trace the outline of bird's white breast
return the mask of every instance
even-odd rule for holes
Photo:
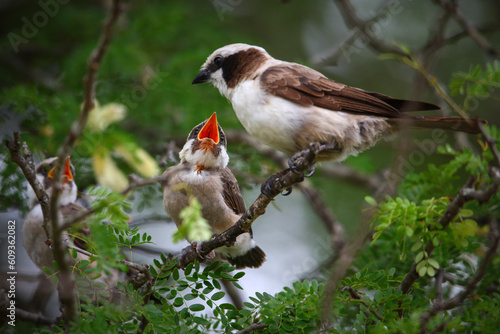
[[[262,89],[258,80],[248,80],[241,83],[235,87],[232,96],[231,101],[236,114],[241,123],[248,132],[260,141],[270,146],[281,150],[284,147],[294,146],[293,134],[300,128],[303,122],[303,113],[299,111],[300,106],[281,98],[272,95],[266,92]]]

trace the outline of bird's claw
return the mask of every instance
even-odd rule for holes
[[[285,189],[282,193],[283,196],[287,196],[291,194],[293,190],[293,188],[291,185],[289,188]]]
[[[335,141],[332,143],[328,144],[324,144],[320,145],[320,149],[319,147],[320,153],[321,151],[336,150],[341,150],[341,148],[339,148],[336,141]]]
[[[213,250],[208,253],[209,254],[204,255],[201,250],[202,250],[203,246],[203,242],[192,242],[191,245],[192,248],[196,250],[197,253],[199,258],[203,260],[212,259],[216,258],[215,257],[215,253]]]
[[[308,178],[312,176],[314,174],[315,170],[315,165],[312,165],[307,171],[308,173],[303,176],[307,178]]]
[[[271,198],[272,196],[272,189],[273,189],[271,185],[266,181],[266,182],[262,184],[261,189],[261,193],[267,197],[267,198]]]
[[[313,164],[312,166],[308,168],[307,173],[306,173],[299,171],[297,167],[295,162],[299,157],[302,153],[302,151],[295,154],[289,159],[288,163],[290,170],[294,173],[305,177],[309,177],[313,175],[315,171],[315,167]]]

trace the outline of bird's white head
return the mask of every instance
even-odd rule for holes
[[[229,158],[227,152],[227,140],[224,132],[217,121],[216,113],[213,113],[211,117],[193,128],[188,137],[186,143],[180,153],[181,162],[186,162],[195,166],[197,171],[200,172],[205,169],[218,169],[225,168],[229,162]]]
[[[267,60],[272,58],[262,47],[239,43],[224,46],[216,50],[207,58],[206,62],[202,65],[201,70],[197,76],[193,80],[192,84],[208,82],[212,83],[226,98],[231,99],[233,89],[241,82],[248,79],[255,79],[259,68],[265,64]]]
[[[66,205],[76,201],[77,197],[77,186],[73,178],[75,173],[69,157],[67,157],[63,167],[63,173],[61,181],[62,191],[61,189],[60,205]],[[39,163],[36,168],[36,177],[49,196],[52,195],[54,183],[53,179],[55,171],[55,165],[57,160],[57,156],[52,158],[49,158]],[[33,208],[38,202],[34,191],[29,187],[30,208]]]

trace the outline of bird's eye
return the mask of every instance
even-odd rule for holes
[[[222,64],[223,58],[222,56],[219,56],[215,57],[215,58],[213,62],[215,66],[216,65],[218,67],[220,67]]]
[[[219,142],[224,142],[225,140],[225,136],[224,135],[220,135]]]

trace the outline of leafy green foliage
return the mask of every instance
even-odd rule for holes
[[[465,111],[470,108],[471,100],[474,98],[483,99],[498,96],[498,90],[500,90],[500,61],[495,60],[493,63],[486,64],[486,68],[483,70],[480,65],[472,66],[467,73],[463,72],[459,72],[454,74],[449,86],[451,90],[452,95],[465,95],[464,106]]]
[[[284,291],[280,292],[273,296],[267,293],[256,293],[256,297],[249,297],[256,304],[244,303],[249,309],[243,313],[251,315],[250,311],[253,310],[261,322],[269,326],[266,332],[304,333],[313,332],[318,328],[320,321],[320,310],[319,305],[321,297],[324,292],[324,286],[315,280],[311,282],[306,280],[302,282],[294,282],[293,289],[285,286]]]
[[[201,210],[203,208],[195,196],[189,196],[189,205],[182,210],[179,215],[182,220],[182,224],[178,226],[178,230],[172,236],[174,243],[186,239],[193,241],[204,241],[209,240],[212,235],[212,230],[206,219],[203,218]]]

